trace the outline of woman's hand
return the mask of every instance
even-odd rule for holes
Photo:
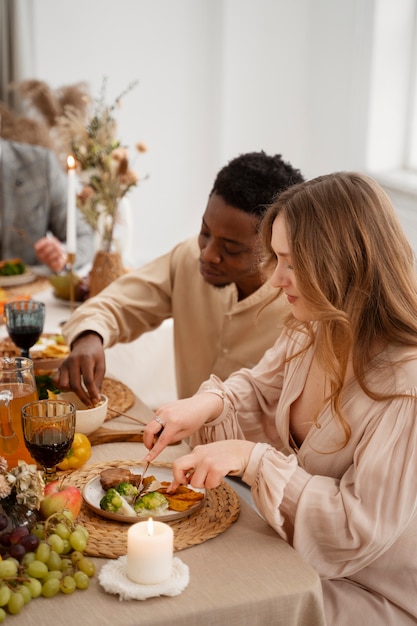
[[[188,398],[165,404],[158,409],[154,418],[149,422],[144,431],[143,442],[150,451],[145,458],[145,461],[152,461],[171,443],[177,442],[197,431],[204,423],[217,417],[223,409],[223,399],[213,393],[203,393]]]
[[[174,461],[173,466],[174,479],[168,490],[173,491],[181,484],[189,484],[194,487],[211,489],[219,486],[226,475],[242,476],[248,464],[250,455],[256,443],[244,440],[225,440],[203,445],[196,446],[192,452]]]

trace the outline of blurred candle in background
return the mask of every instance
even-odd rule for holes
[[[127,563],[127,577],[134,582],[141,584],[157,584],[167,580],[172,576],[173,558],[173,544],[174,536],[173,529],[168,525],[164,523],[155,521],[150,517],[148,521],[136,523],[129,527],[128,532]]]
[[[67,218],[66,241],[66,246],[67,254],[75,255],[76,251],[76,182],[75,161],[73,156],[69,155],[67,159],[67,173],[68,177],[67,198]]]

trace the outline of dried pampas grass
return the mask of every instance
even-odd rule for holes
[[[18,93],[26,109],[26,115],[19,115],[5,104],[0,102],[0,136],[10,140],[42,146],[54,150],[63,168],[66,168],[66,154],[68,153],[71,137],[62,137],[58,130],[59,122],[70,110],[79,118],[83,125],[86,120],[88,107],[91,101],[87,84],[82,82],[53,89],[45,82],[35,79],[32,79],[10,84],[9,89]]]
[[[53,149],[53,143],[48,126],[42,122],[23,116],[18,115],[9,109],[5,104],[0,102],[0,115],[1,119],[0,126],[0,136],[8,140],[37,145],[47,148]]]
[[[14,90],[21,96],[22,100],[29,104],[34,111],[42,116],[50,128],[55,126],[59,117],[64,114],[66,107],[70,106],[79,111],[80,115],[84,117],[86,116],[88,104],[90,100],[87,84],[83,82],[71,85],[63,86],[56,89],[51,89],[49,85],[42,81],[32,79],[10,85],[10,89]]]

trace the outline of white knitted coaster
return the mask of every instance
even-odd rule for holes
[[[173,557],[173,565],[171,577],[168,580],[158,584],[150,585],[144,585],[133,582],[128,578],[126,573],[127,567],[127,556],[124,555],[115,560],[108,561],[101,569],[99,573],[99,582],[106,592],[113,594],[118,594],[120,600],[144,600],[151,597],[156,597],[161,595],[172,596],[179,595],[187,586],[189,582],[189,568],[177,557]]]

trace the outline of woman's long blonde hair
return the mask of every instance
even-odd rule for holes
[[[318,360],[331,383],[331,400],[333,409],[344,430],[346,443],[350,435],[350,429],[341,412],[341,398],[349,357],[352,361],[354,374],[365,393],[376,400],[395,396],[378,394],[367,386],[366,375],[368,366],[377,353],[389,344],[417,346],[417,283],[414,254],[400,225],[388,196],[374,180],[362,174],[351,172],[337,172],[296,185],[281,193],[267,211],[261,224],[261,237],[266,255],[264,266],[275,266],[276,258],[271,246],[272,226],[277,216],[282,215],[285,221],[293,266],[298,288],[309,305],[318,324],[312,325],[292,319],[288,322],[289,327],[303,330],[315,341]]]

